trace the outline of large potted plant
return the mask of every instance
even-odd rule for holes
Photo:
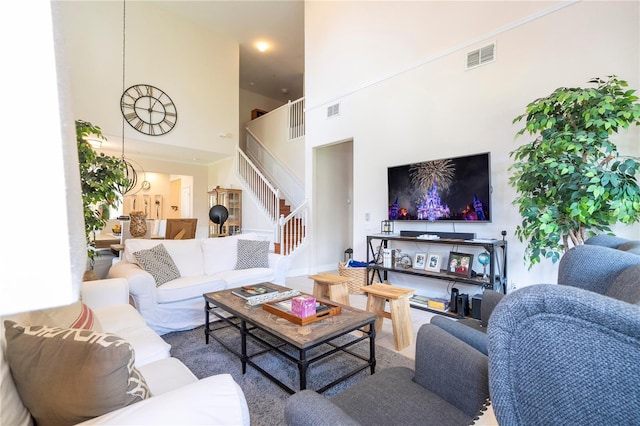
[[[108,207],[117,207],[121,199],[120,188],[126,187],[127,182],[125,164],[118,158],[95,152],[88,139],[92,138],[100,140],[106,140],[99,127],[82,120],[75,120],[76,128],[77,144],[84,214],[84,220],[89,262],[88,269],[92,271],[97,253],[95,246],[95,232],[103,229],[108,218]]]
[[[595,87],[559,88],[546,97],[535,100],[526,107],[526,112],[514,119],[513,124],[525,119],[525,126],[517,132],[516,137],[527,134],[534,136],[533,140],[519,147],[510,153],[515,162],[508,170],[512,173],[508,181],[518,192],[513,204],[518,206],[522,220],[515,233],[519,240],[528,242],[524,256],[530,267],[544,259],[550,259],[555,263],[571,244],[580,246],[591,234],[611,231],[610,226],[617,223],[631,224],[640,220],[640,190],[637,179],[640,163],[633,158],[621,156],[610,137],[621,129],[640,124],[640,105],[634,90],[627,90],[628,83],[611,75],[605,80],[597,78],[590,81]]]

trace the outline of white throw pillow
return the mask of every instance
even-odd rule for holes
[[[204,275],[204,265],[202,251],[202,245],[203,239],[190,239],[186,240],[163,240],[163,243],[180,271],[181,275],[186,277],[200,275]]]

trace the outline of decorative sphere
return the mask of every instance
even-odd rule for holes
[[[485,252],[478,255],[478,261],[481,265],[486,266],[490,261],[490,254]]]
[[[228,211],[226,207],[220,204],[212,206],[209,212],[209,217],[211,221],[219,225],[223,225],[228,218]]]

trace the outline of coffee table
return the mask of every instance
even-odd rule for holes
[[[204,293],[206,318],[205,331],[205,341],[208,345],[210,336],[241,359],[242,373],[246,374],[246,366],[250,365],[290,394],[297,392],[279,380],[255,362],[253,358],[270,351],[275,352],[298,366],[299,374],[299,389],[304,390],[307,386],[307,370],[314,363],[338,352],[342,352],[354,358],[357,363],[354,369],[337,378],[316,391],[321,393],[365,369],[370,368],[371,374],[375,374],[375,314],[341,304],[341,314],[304,326],[300,326],[263,310],[261,305],[249,307],[244,299],[232,294],[233,289]],[[233,326],[241,335],[240,347],[234,347],[216,335],[216,331]],[[348,349],[357,343],[369,339],[369,357],[363,356]],[[249,354],[247,350],[247,337],[266,349]],[[211,315],[220,320],[211,322]],[[292,290],[282,286],[281,291]],[[362,333],[349,334],[357,330]],[[337,342],[336,339],[349,335]],[[313,356],[308,356],[313,348]]]

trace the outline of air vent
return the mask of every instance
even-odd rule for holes
[[[332,105],[327,108],[327,118],[330,118],[339,115],[339,108],[340,104],[338,103],[333,105]]]
[[[481,65],[495,61],[495,43],[482,47],[476,50],[471,51],[467,53],[466,68],[467,70],[475,68]]]

